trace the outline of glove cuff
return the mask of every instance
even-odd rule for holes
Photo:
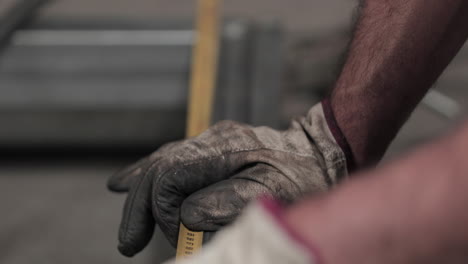
[[[259,204],[260,203],[264,211],[266,211],[275,223],[286,236],[297,246],[303,249],[309,256],[311,260],[311,263],[316,264],[323,263],[322,259],[317,248],[313,245],[308,242],[287,223],[284,218],[284,207],[276,200],[271,199],[266,197],[259,200]]]
[[[339,146],[345,155],[347,168],[348,173],[351,173],[356,170],[356,166],[354,157],[350,146],[347,140],[339,126],[334,114],[331,104],[330,100],[327,96],[321,103],[326,121],[330,131],[332,134],[336,142]]]
[[[219,232],[199,253],[192,257],[177,262],[177,264],[217,264],[221,263],[238,264],[250,263],[263,264],[287,263],[292,264],[317,264],[321,263],[319,257],[318,251],[290,227],[284,219],[284,215],[282,207],[275,201],[267,198],[264,198],[248,207],[240,217],[230,226]],[[174,261],[165,264],[176,264]]]

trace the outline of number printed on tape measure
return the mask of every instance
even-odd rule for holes
[[[185,256],[191,256],[195,254],[201,247],[202,246],[203,234],[202,232],[194,232],[187,230],[185,226],[181,225],[181,230],[179,238],[179,243],[180,247],[178,247],[177,252],[177,258],[181,258]]]

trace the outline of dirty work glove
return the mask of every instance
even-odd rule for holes
[[[234,220],[246,204],[260,195],[268,194],[285,202],[291,202],[307,194],[326,191],[347,174],[347,168],[351,165],[350,158],[346,159],[346,153],[350,153],[348,145],[337,127],[328,100],[312,108],[306,116],[293,121],[289,129],[285,131],[279,131],[266,127],[253,127],[229,121],[218,123],[197,137],[164,146],[150,156],[111,177],[108,183],[109,189],[115,191],[129,191],[125,205],[119,233],[119,250],[123,255],[132,256],[140,251],[149,243],[156,222],[173,246],[177,244],[179,224],[181,220],[189,229],[197,231],[215,231]]]
[[[314,264],[321,263],[320,255],[316,247],[306,240],[302,238],[301,234],[294,231],[284,219],[284,210],[277,202],[267,199],[261,199],[261,200],[249,206],[234,223],[234,224],[221,231],[199,252],[193,256],[179,261],[172,260],[164,264],[245,264],[282,264],[286,263],[293,264]]]

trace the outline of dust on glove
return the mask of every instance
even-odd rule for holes
[[[337,127],[330,129],[328,124],[333,124],[333,118],[324,118],[329,113],[328,104],[318,104],[310,110],[307,116],[295,119],[288,130],[279,131],[266,127],[254,127],[230,121],[218,123],[197,137],[165,145],[150,156],[111,177],[108,182],[109,190],[121,192],[129,191],[125,205],[119,233],[119,249],[125,256],[132,256],[140,251],[147,245],[153,234],[155,224],[158,224],[169,241],[175,246],[177,242],[179,225],[181,221],[190,229],[196,231],[215,231],[234,220],[249,201],[263,195],[270,195],[284,202],[292,202],[305,195],[328,190],[347,174],[347,161],[345,154],[336,139]]]

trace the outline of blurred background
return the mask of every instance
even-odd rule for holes
[[[105,187],[106,178],[120,168],[150,153],[166,142],[183,138],[184,133],[195,5],[195,1],[161,0],[58,0],[45,2],[38,0],[0,0],[0,208],[2,212],[0,223],[0,263],[16,264],[31,263],[158,263],[175,254],[158,231],[152,245],[134,259],[126,259],[117,253],[117,232],[125,196],[109,193]],[[347,0],[235,0],[224,0],[219,73],[214,120],[232,119],[252,124],[284,128],[292,117],[303,114],[327,92],[336,76],[347,45],[357,1]],[[468,91],[464,88],[468,82],[468,51],[465,47],[405,126],[389,150],[386,159],[391,158],[446,131],[467,111],[463,101],[468,98]]]

